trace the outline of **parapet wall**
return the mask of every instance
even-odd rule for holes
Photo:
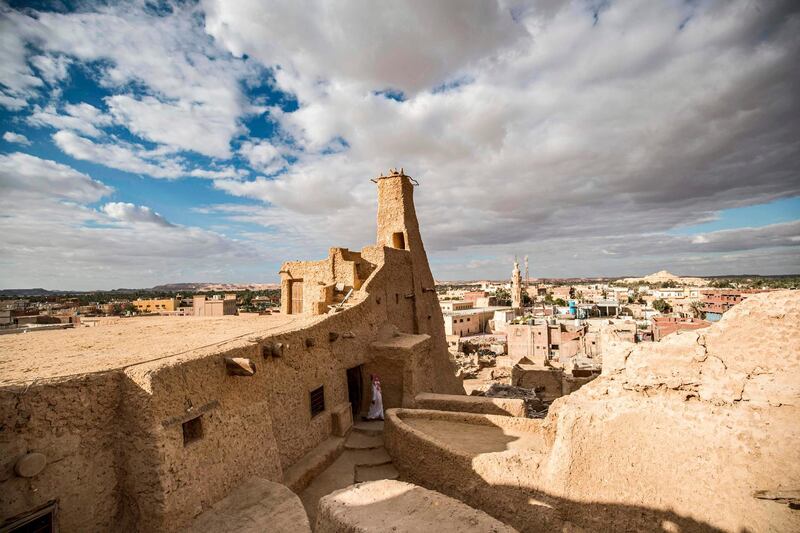
[[[518,417],[526,417],[525,403],[523,399],[482,397],[476,396],[456,395],[429,393],[421,393],[415,397],[415,407],[419,409],[473,413]]]

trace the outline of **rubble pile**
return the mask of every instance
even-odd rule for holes
[[[480,350],[469,354],[458,352],[452,354],[457,368],[457,376],[466,379],[473,379],[478,378],[484,368],[494,367],[496,363],[494,354],[485,350]]]
[[[544,418],[547,413],[549,405],[542,401],[536,394],[534,390],[526,388],[496,383],[493,383],[487,390],[480,392],[476,391],[475,395],[496,398],[510,398],[521,399],[525,401],[526,415],[529,418]]]

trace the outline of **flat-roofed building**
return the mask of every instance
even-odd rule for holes
[[[233,294],[226,294],[224,298],[216,296],[209,299],[204,296],[194,296],[193,301],[194,316],[218,316],[233,315],[237,314],[236,296]]]
[[[497,311],[502,310],[508,310],[508,307],[496,307],[467,308],[463,310],[447,311],[443,312],[443,316],[445,325],[445,334],[449,336],[452,335],[460,337],[482,333],[491,333],[492,328],[490,324],[493,320]]]
[[[459,300],[447,300],[445,301],[440,301],[440,306],[443,312],[447,313],[449,312],[469,310],[475,307],[475,301]]]
[[[708,321],[694,318],[688,318],[667,316],[663,317],[652,317],[653,340],[657,341],[666,336],[677,331],[686,330],[692,330],[707,327],[712,323]]]
[[[159,313],[157,314],[171,313],[176,311],[178,306],[178,300],[175,298],[168,298],[164,299],[138,299],[131,302],[138,312],[143,313]]]
[[[550,360],[565,360],[576,355],[586,353],[585,337],[589,327],[581,321],[573,321],[535,320],[533,324],[510,325],[506,327],[509,358],[515,363],[526,357],[535,364],[544,366]]]

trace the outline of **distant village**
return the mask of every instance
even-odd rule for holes
[[[575,331],[574,339],[562,341],[554,336],[555,328],[547,328],[549,338],[532,346],[526,356],[548,355],[550,360],[597,354],[597,340],[593,335],[596,324],[625,324],[637,342],[658,340],[675,331],[700,328],[720,319],[725,312],[751,294],[781,288],[793,289],[800,280],[796,277],[741,277],[709,279],[677,276],[663,271],[640,278],[598,279],[532,279],[520,272],[520,302],[512,302],[513,281],[436,282],[436,289],[444,317],[446,334],[451,346],[469,351],[472,346],[505,345],[509,327],[523,326],[540,327],[545,324],[559,324],[562,331]],[[281,296],[279,284],[176,284],[135,291],[64,292],[35,290],[4,291],[0,299],[0,334],[32,330],[96,325],[102,317],[129,317],[155,315],[207,317],[280,313]],[[513,348],[503,354],[515,357],[528,348],[512,341]]]
[[[280,290],[275,286],[256,286],[244,288],[240,286],[186,287],[176,291],[166,287],[128,293],[123,291],[28,295],[0,300],[0,334],[39,330],[72,328],[78,326],[91,326],[102,324],[104,318],[148,316],[152,315],[214,317],[232,315],[257,315],[278,312],[280,307]]]
[[[521,397],[527,389],[535,392],[537,398],[548,403],[575,390],[601,373],[603,350],[618,342],[655,342],[681,331],[705,328],[750,295],[795,283],[796,278],[764,279],[709,279],[677,276],[665,271],[638,278],[624,278],[613,280],[529,280],[526,257],[525,276],[516,262],[509,282],[483,281],[458,284],[444,283],[437,285],[448,343],[467,392],[474,395]]]
[[[682,331],[705,328],[752,294],[782,288],[795,288],[796,277],[699,278],[677,276],[665,271],[638,278],[547,280],[529,278],[526,256],[524,270],[515,262],[509,281],[436,282],[436,290],[444,321],[444,328],[451,356],[468,394],[498,397],[525,397],[530,390],[532,416],[543,415],[550,402],[573,391],[601,374],[603,352],[616,342],[655,342]],[[278,285],[220,285],[182,284],[165,286],[130,294],[119,291],[92,293],[37,294],[0,300],[0,334],[97,326],[115,317],[130,318],[152,316],[197,317],[254,316],[281,313],[281,292]]]

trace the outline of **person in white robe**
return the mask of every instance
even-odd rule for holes
[[[367,420],[383,420],[384,418],[382,397],[380,379],[376,374],[371,374],[372,384],[372,399],[368,413]]]

